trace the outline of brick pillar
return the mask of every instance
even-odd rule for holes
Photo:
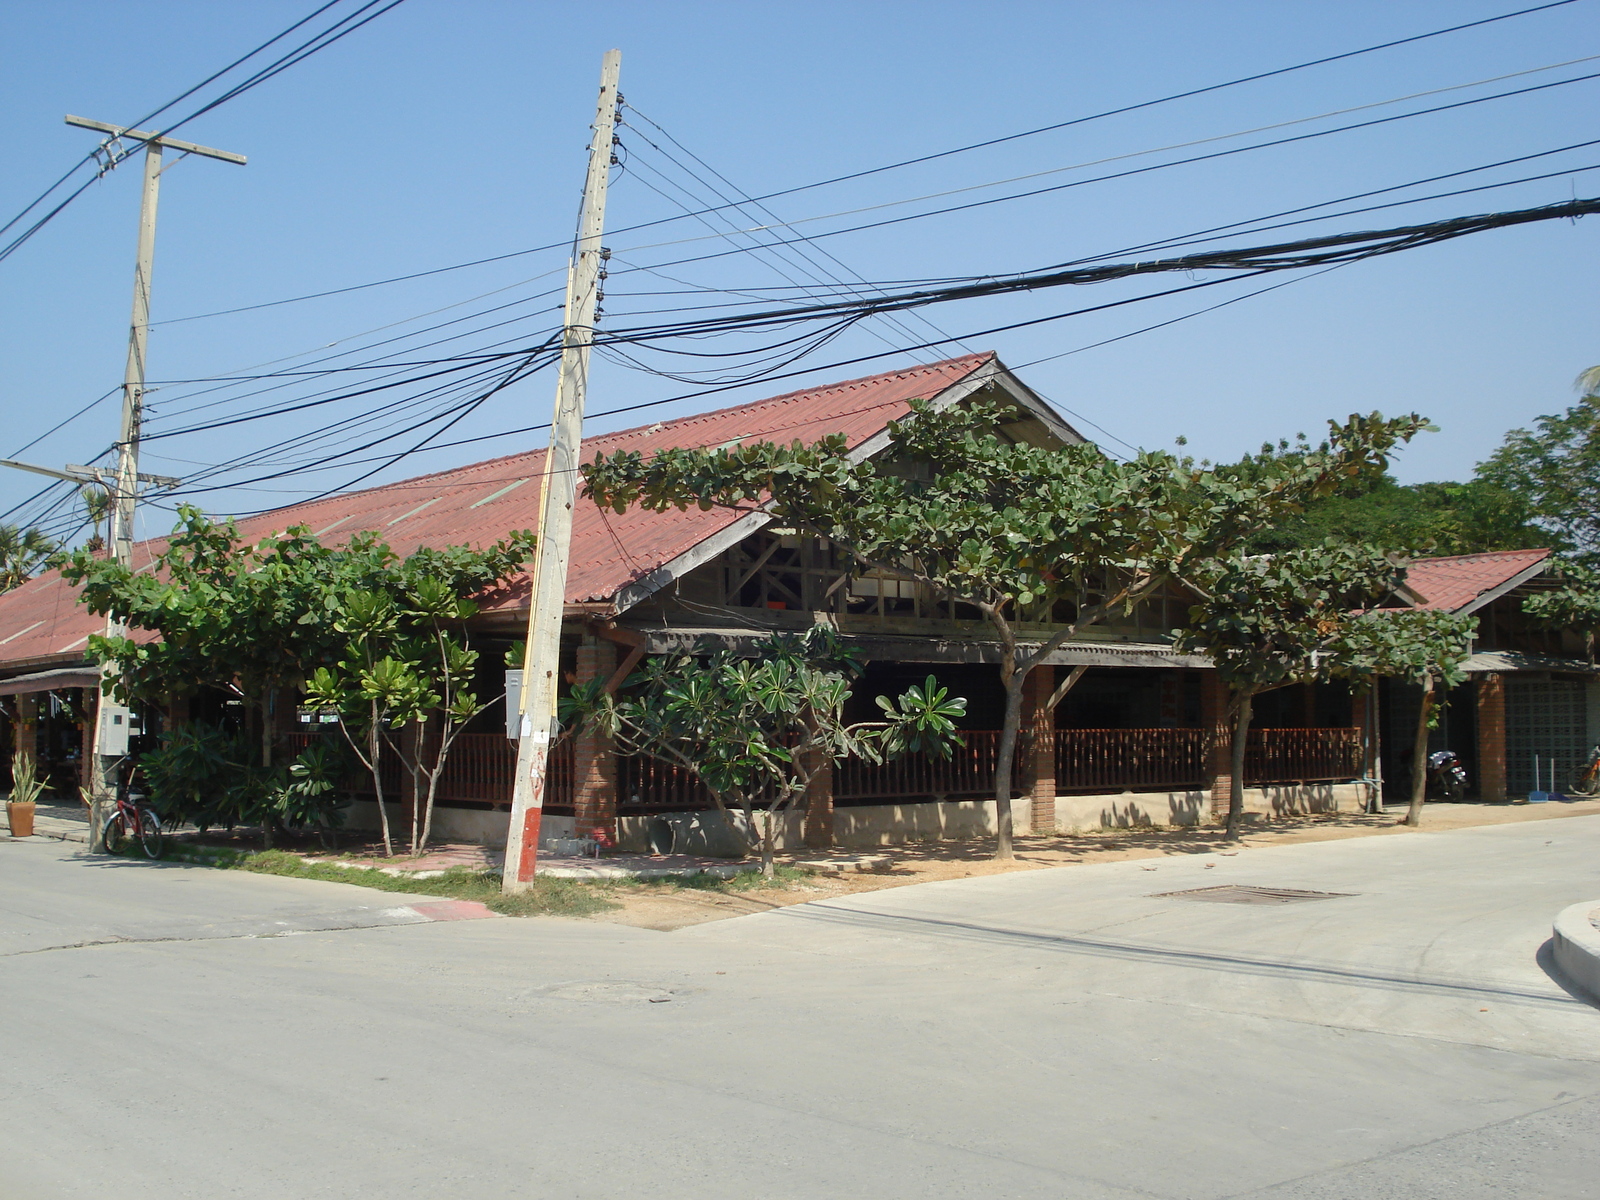
[[[588,837],[598,828],[614,841],[616,837],[617,795],[615,754],[610,739],[590,728],[580,733],[574,741],[575,771],[574,786],[575,832],[578,837]],[[616,647],[611,643],[586,634],[577,650],[575,684],[608,679],[616,669]]]
[[[38,699],[35,693],[21,693],[16,698],[16,719],[14,723],[13,772],[25,762],[31,762],[37,769],[37,731]]]
[[[834,846],[834,818],[833,763],[820,751],[807,751],[811,759],[812,776],[804,799],[805,809],[803,839],[807,847],[825,848]]]
[[[1202,724],[1209,734],[1207,761],[1207,772],[1209,779],[1211,816],[1213,821],[1225,818],[1229,805],[1232,780],[1231,773],[1231,729],[1227,716],[1228,692],[1215,670],[1207,670],[1203,676],[1201,700]]]
[[[1053,711],[1047,705],[1056,685],[1057,668],[1050,666],[1040,666],[1030,673],[1025,683],[1025,700],[1024,723],[1029,740],[1029,766],[1032,833],[1048,835],[1056,832],[1056,743]]]
[[[1503,803],[1507,798],[1506,745],[1504,675],[1491,673],[1480,676],[1476,692],[1477,750],[1480,800]]]

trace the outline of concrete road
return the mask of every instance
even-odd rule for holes
[[[95,859],[58,844],[0,843],[0,1198],[171,1197],[740,1197],[1352,1198],[1600,1197],[1600,1012],[1569,995],[1539,964],[1553,913],[1600,893],[1600,817],[1013,874],[869,894],[663,934],[597,923],[500,919],[400,926],[370,923],[398,898],[354,888]],[[1227,883],[1347,893],[1335,899],[1242,906],[1154,895]]]

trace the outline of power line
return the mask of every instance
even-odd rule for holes
[[[1600,78],[1600,71],[1590,74],[1371,120],[1130,169],[1030,190],[837,229],[809,235],[812,240],[884,228],[890,226],[1054,193],[1066,190],[1237,155],[1456,109]],[[676,266],[726,257],[739,252],[731,249],[650,265],[654,267]],[[697,237],[668,243],[623,248],[618,254],[708,239]],[[790,226],[834,218],[865,210],[852,210],[785,223]]]
[[[759,203],[1043,134],[1340,61],[1571,5],[1577,0],[1554,0],[1550,2],[1302,62],[1022,131],[750,197],[745,203]],[[400,283],[544,252],[568,249],[570,238],[563,241],[362,283],[233,308],[169,319],[166,324],[242,313]],[[613,229],[611,237],[677,222],[699,214],[687,213]],[[701,210],[701,214],[720,211],[737,205],[724,203]]]
[[[129,128],[139,127],[250,59],[340,2],[340,0],[329,0],[308,15],[218,71],[132,123]],[[79,169],[96,158],[97,150],[86,154],[43,192],[0,228],[0,233],[6,232],[44,200]]]
[[[0,261],[5,260],[30,239],[108,171],[141,148],[244,93],[329,46],[405,1],[391,0],[357,22],[356,18],[384,0],[368,0],[356,10],[213,100],[149,137],[135,139],[115,152],[106,149],[106,161],[102,169],[0,249]],[[182,95],[187,96],[258,53],[333,5],[325,4],[312,14]],[[88,155],[8,224],[9,228],[40,203],[73,173],[118,139],[113,136]],[[177,101],[171,101],[156,112],[172,107]]]

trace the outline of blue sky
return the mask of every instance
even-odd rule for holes
[[[174,381],[309,368],[308,359],[402,338],[340,362],[395,352],[406,362],[544,333],[565,260],[557,249],[404,283],[221,317],[182,319],[561,242],[571,237],[602,51],[618,46],[630,115],[607,221],[616,230],[680,212],[650,188],[689,181],[645,139],[682,158],[645,116],[747,193],[759,195],[1514,9],[1517,3],[613,3],[605,5],[411,0],[328,50],[185,127],[177,136],[250,155],[247,168],[190,157],[164,175],[151,333],[152,435],[326,387],[301,376],[215,391]],[[1262,287],[1240,283],[966,341],[1000,355],[1111,450],[1169,445],[1182,433],[1195,453],[1224,459],[1355,410],[1421,411],[1440,423],[1396,464],[1402,480],[1465,478],[1509,428],[1572,403],[1571,378],[1600,359],[1593,291],[1595,220],[1505,230],[1348,267],[1097,349],[1082,348]],[[874,281],[1000,273],[1051,264],[1595,138],[1598,80],[816,242],[840,261],[778,264],[787,274],[853,271]],[[1131,161],[1123,169],[1600,72],[1600,13],[1600,0],[1561,8],[772,201],[779,218],[802,220],[1324,114],[1565,62],[1562,68]],[[54,2],[0,8],[0,94],[12,136],[0,205],[7,219],[93,144],[94,135],[62,124],[65,112],[113,122],[135,119],[309,11],[312,3]],[[132,162],[104,178],[0,267],[5,456],[121,381],[140,174]],[[606,308],[609,325],[648,309],[707,303],[703,290],[783,286],[770,255],[739,254],[662,268],[718,249],[703,227],[685,221],[607,238],[617,256]],[[1366,202],[1553,172],[1555,178],[1255,235],[1254,242],[1529,206],[1600,193],[1599,145]],[[482,440],[410,456],[367,481],[401,477],[544,444],[543,433],[486,436],[548,420],[554,381],[544,373],[498,394],[440,440]],[[810,374],[647,410],[651,420],[916,361],[893,348],[938,335],[915,323],[857,331],[805,360]],[[349,400],[340,406],[146,443],[146,470],[184,477],[371,405]],[[1175,277],[944,306],[926,316],[949,336],[1176,286]],[[228,488],[230,483],[295,466],[280,454],[266,467],[213,475],[191,498],[214,511],[252,512],[336,487],[372,468],[370,462]],[[597,359],[589,399],[594,414],[698,389]],[[87,461],[115,437],[115,396],[24,454],[50,464]],[[930,201],[796,226],[811,235],[950,203]],[[966,194],[956,202],[1105,174],[1103,166]],[[23,501],[44,481],[1,472],[0,511]],[[149,507],[140,534],[164,532],[171,512]],[[639,416],[595,416],[593,430],[639,423]],[[827,364],[877,352],[887,357],[841,370]],[[462,316],[472,319],[431,335],[418,329]],[[414,349],[450,332],[467,335],[440,348]]]

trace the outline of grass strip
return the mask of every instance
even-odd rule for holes
[[[328,863],[309,862],[295,854],[278,850],[250,852],[221,848],[169,845],[163,858],[219,868],[361,886],[388,892],[477,901],[496,912],[513,916],[587,916],[618,907],[602,887],[585,881],[538,877],[528,890],[510,896],[502,893],[500,872],[459,866],[427,878],[390,874],[376,868],[339,866]]]

